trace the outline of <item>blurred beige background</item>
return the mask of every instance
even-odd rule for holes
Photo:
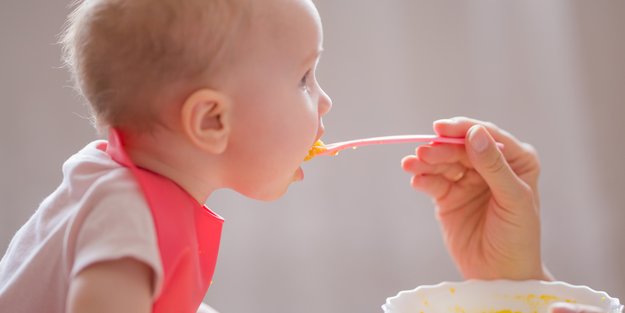
[[[318,79],[334,101],[334,110],[326,117],[327,141],[403,133],[429,133],[432,120],[461,114],[492,121],[538,147],[543,165],[541,188],[545,262],[558,279],[599,289],[625,300],[625,237],[620,229],[625,219],[624,160],[625,144],[625,2],[620,0],[530,1],[317,0],[327,36]],[[409,178],[399,167],[399,159],[414,150],[409,144],[383,148],[372,147],[346,152],[335,158],[319,158],[305,165],[306,181],[293,186],[285,198],[273,203],[258,203],[227,191],[217,193],[208,204],[226,218],[222,247],[214,283],[206,299],[221,312],[309,313],[316,312],[378,312],[386,297],[418,285],[461,279],[443,245],[430,201],[409,188]],[[56,37],[69,10],[67,1],[1,0],[0,9],[0,253],[5,250],[13,234],[61,179],[60,166],[65,158],[97,136],[86,119],[87,111],[69,85],[67,73],[61,68]]]

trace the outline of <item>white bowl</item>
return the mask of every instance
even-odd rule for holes
[[[607,313],[621,313],[623,307],[617,298],[610,297],[606,292],[597,291],[585,286],[576,286],[563,282],[527,281],[512,281],[504,280],[486,281],[470,280],[462,282],[444,282],[437,285],[420,286],[412,290],[401,291],[396,296],[388,298],[386,302],[382,307],[385,313],[546,313],[550,304],[557,302],[569,302],[597,306]]]

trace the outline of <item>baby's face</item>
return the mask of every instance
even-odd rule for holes
[[[303,178],[303,172],[300,166],[312,144],[323,135],[324,130],[321,118],[330,110],[331,100],[320,87],[315,77],[317,65],[322,48],[322,30],[318,12],[310,0],[269,0],[260,5],[268,7],[258,9],[263,11],[253,23],[251,33],[243,45],[245,50],[231,73],[233,78],[231,87],[234,103],[232,113],[232,136],[226,152],[229,171],[228,186],[249,197],[265,200],[275,199],[284,193],[290,183]]]

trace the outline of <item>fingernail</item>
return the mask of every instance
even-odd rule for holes
[[[450,119],[439,119],[441,120],[437,120],[433,123],[436,124],[454,124],[455,122],[454,120]]]
[[[472,149],[476,152],[480,153],[485,151],[488,147],[489,143],[489,139],[484,128],[480,126],[476,126],[476,129],[471,132],[470,144]]]

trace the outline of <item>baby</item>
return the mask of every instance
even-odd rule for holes
[[[13,312],[208,312],[212,309],[200,303],[211,282],[217,255],[223,219],[203,205],[214,190],[227,187],[253,199],[272,200],[284,194],[290,184],[305,177],[300,166],[312,145],[325,133],[322,118],[333,106],[314,76],[322,48],[322,30],[318,13],[311,0],[86,0],[79,3],[71,15],[62,41],[67,61],[79,89],[91,106],[97,128],[109,131],[108,141],[94,141],[63,163],[63,181],[16,234],[0,264],[0,308]],[[413,175],[412,185],[435,198],[446,242],[462,274],[468,278],[548,279],[541,262],[537,183],[538,161],[532,148],[491,124],[463,118],[435,122],[435,130],[440,136],[467,137],[467,146],[435,144],[418,147],[416,154],[403,159],[403,167]],[[502,152],[496,148],[495,139],[506,146]]]

